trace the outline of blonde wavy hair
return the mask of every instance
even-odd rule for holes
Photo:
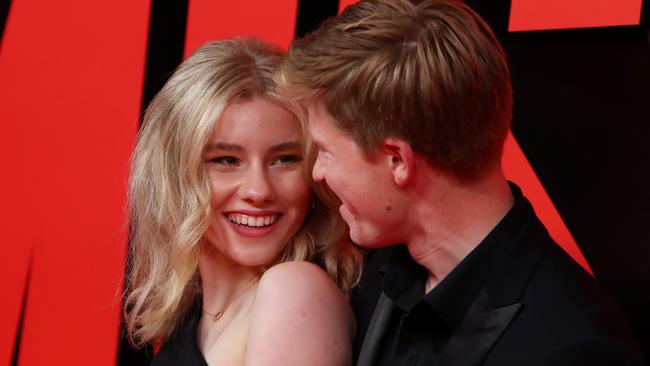
[[[136,347],[163,341],[169,337],[187,314],[201,292],[198,264],[201,240],[213,216],[210,204],[211,188],[203,163],[204,148],[226,106],[233,101],[259,96],[280,104],[295,114],[301,124],[306,143],[305,174],[309,177],[315,159],[304,124],[304,112],[295,103],[276,93],[273,75],[283,56],[282,50],[263,41],[251,38],[236,38],[227,40],[209,42],[197,50],[181,64],[148,107],[132,158],[128,202],[131,218],[130,243],[124,304],[125,324],[129,340]],[[298,260],[312,261],[322,266],[346,294],[359,280],[361,260],[359,252],[347,239],[347,228],[336,212],[338,204],[334,195],[325,188],[312,182],[314,205],[301,228],[277,259],[266,268],[280,262]]]

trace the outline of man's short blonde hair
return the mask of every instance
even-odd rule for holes
[[[321,100],[340,128],[355,140],[366,153],[372,154],[385,137],[397,137],[405,140],[433,166],[443,169],[460,178],[473,178],[499,162],[503,144],[511,123],[512,95],[509,71],[503,50],[487,24],[462,1],[446,0],[411,1],[407,0],[368,0],[350,6],[338,17],[331,19],[315,32],[293,43],[278,75],[278,81],[285,91],[295,98],[307,103]]]

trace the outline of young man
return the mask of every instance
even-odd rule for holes
[[[369,249],[363,278],[351,300],[358,319],[357,365],[643,365],[635,339],[618,306],[602,288],[554,243],[517,187],[507,182],[500,166],[501,150],[511,122],[512,96],[509,72],[501,47],[484,21],[463,3],[451,0],[380,0],[359,2],[306,38],[293,43],[278,78],[283,88],[307,106],[308,126],[318,153],[312,177],[327,184],[341,200],[340,213],[349,226],[351,240]]]

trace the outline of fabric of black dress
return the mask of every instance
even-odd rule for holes
[[[178,329],[163,345],[150,364],[152,366],[170,366],[174,365],[193,366],[208,366],[199,348],[196,336],[198,324],[201,313],[200,305],[195,305]]]

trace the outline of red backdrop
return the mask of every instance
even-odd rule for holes
[[[0,51],[0,119],[4,128],[0,138],[0,164],[3,170],[0,192],[3,209],[0,220],[4,253],[0,260],[0,279],[4,293],[0,308],[0,364],[9,364],[12,358],[20,319],[21,304],[25,304],[18,359],[20,365],[115,365],[118,339],[121,286],[125,259],[127,218],[124,209],[128,162],[138,124],[145,64],[150,2],[146,1],[115,0],[111,2],[23,0],[12,0]],[[240,35],[254,35],[287,47],[294,34],[298,0],[217,2],[208,0],[189,1],[187,33],[185,46],[186,54],[207,40]],[[638,24],[642,0],[574,1],[513,0],[509,26],[511,31]],[[589,266],[512,135],[508,140],[503,163],[510,178],[520,184],[556,240],[585,268]],[[341,9],[354,1],[340,0]]]

